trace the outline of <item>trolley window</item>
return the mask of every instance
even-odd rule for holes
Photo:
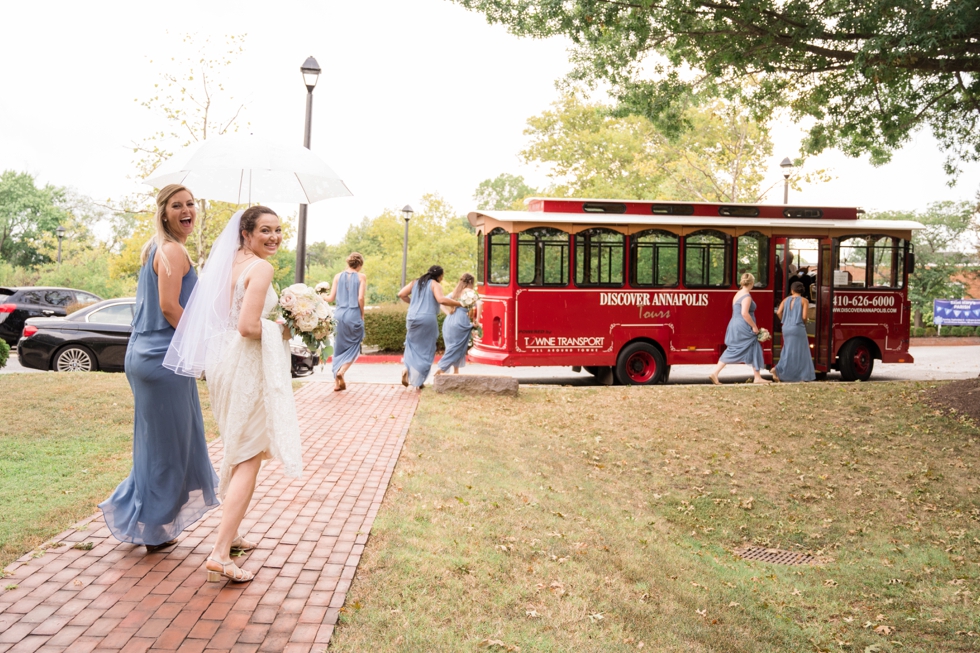
[[[834,288],[865,288],[867,284],[868,240],[865,236],[855,236],[840,240],[837,255],[837,263],[834,269]]]
[[[557,229],[544,227],[530,229],[518,234],[518,254],[517,258],[518,276],[518,284],[528,286],[567,286],[569,278],[569,234]]]
[[[499,227],[492,230],[488,235],[489,265],[488,279],[490,285],[510,285],[510,244],[511,238],[510,233]]]
[[[485,235],[481,230],[477,232],[477,278],[476,280],[478,284],[483,284],[485,275]]]
[[[871,287],[876,288],[901,289],[904,285],[904,279],[905,241],[895,237],[872,235],[869,242],[870,255]]]
[[[737,242],[737,273],[736,278],[740,278],[743,273],[747,272],[752,273],[756,280],[754,288],[766,288],[769,284],[768,276],[769,262],[769,237],[758,232],[749,232],[738,237]]]
[[[731,287],[731,264],[730,266],[732,241],[731,237],[724,233],[712,230],[701,230],[686,236],[684,248],[685,263],[684,286],[689,287]]]
[[[677,287],[679,280],[679,270],[680,254],[679,237],[672,233],[659,230],[649,230],[634,234],[631,238],[632,253],[631,258],[631,285],[638,287]]]
[[[609,229],[593,228],[575,234],[575,284],[581,286],[622,286],[624,282],[625,256],[625,235]]]

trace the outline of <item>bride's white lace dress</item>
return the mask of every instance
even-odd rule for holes
[[[207,355],[206,376],[211,406],[223,441],[224,451],[219,474],[219,496],[224,499],[234,466],[260,454],[263,459],[275,458],[282,462],[284,475],[300,478],[302,470],[300,438],[292,387],[288,342],[283,339],[280,324],[261,318],[262,333],[261,340],[243,338],[237,330],[238,319],[245,293],[244,280],[250,266],[241,273],[235,285],[228,328],[223,334],[221,345]],[[266,295],[262,316],[269,315],[277,303],[277,297],[270,285]]]

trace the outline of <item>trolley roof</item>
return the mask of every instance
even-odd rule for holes
[[[925,228],[920,222],[903,220],[878,220],[847,218],[839,219],[819,218],[815,219],[775,217],[749,217],[690,215],[660,215],[624,213],[581,213],[530,211],[473,211],[466,216],[473,227],[484,225],[486,217],[499,223],[563,224],[587,226],[679,226],[704,228],[723,227],[789,229],[825,230],[829,229],[860,233],[877,233],[885,231],[911,231]],[[730,205],[747,208],[760,205],[740,205]],[[712,204],[701,206],[716,207],[720,205]],[[522,230],[514,225],[512,230]]]

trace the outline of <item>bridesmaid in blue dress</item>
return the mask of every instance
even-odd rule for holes
[[[366,277],[361,271],[364,262],[361,253],[353,252],[347,257],[347,269],[334,276],[333,284],[326,298],[327,303],[336,302],[334,317],[336,321],[336,330],[334,336],[334,350],[332,356],[332,370],[335,377],[335,392],[347,389],[344,377],[346,372],[359,356],[361,344],[364,337],[364,314]]]
[[[716,385],[721,384],[717,376],[728,363],[744,363],[752,367],[755,383],[771,383],[761,377],[761,371],[764,367],[763,351],[757,337],[760,330],[755,320],[756,305],[749,292],[756,282],[753,274],[745,272],[740,279],[740,288],[733,300],[732,315],[726,331],[725,340],[726,348],[709,378]]]
[[[134,396],[135,413],[132,469],[130,474],[100,506],[111,533],[120,541],[144,545],[151,551],[175,544],[177,535],[218,504],[215,489],[218,480],[209,459],[199,398],[195,379],[177,374],[163,366],[163,360],[197,277],[184,244],[195,226],[196,208],[193,196],[187,188],[175,184],[164,187],[157,195],[156,234],[143,248],[132,333],[125,358],[125,371]]]
[[[426,381],[434,359],[438,334],[438,326],[437,315],[440,305],[460,307],[461,303],[443,294],[441,283],[444,273],[442,266],[432,265],[427,272],[401,289],[398,294],[400,299],[410,304],[406,320],[406,335],[404,361],[406,368],[402,376],[402,384],[407,387],[411,386],[421,389]]]
[[[470,320],[470,312],[461,308],[444,309],[448,314],[442,325],[442,332],[445,345],[445,351],[437,366],[436,375],[447,372],[451,367],[457,375],[460,368],[465,366],[470,337],[473,326]],[[450,297],[458,301],[465,289],[474,289],[475,279],[471,273],[464,273]],[[469,309],[475,313],[476,308]]]
[[[778,363],[772,371],[773,377],[777,382],[807,382],[816,380],[815,372],[805,325],[809,302],[803,295],[805,285],[799,281],[791,284],[791,296],[783,300],[776,311],[782,323],[782,346]]]

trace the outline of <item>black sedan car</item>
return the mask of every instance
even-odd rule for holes
[[[77,311],[66,317],[31,318],[26,321],[21,338],[18,342],[18,359],[22,366],[44,370],[67,371],[123,371],[125,355],[130,335],[135,301],[134,297],[102,301]]]
[[[62,371],[93,371],[124,372],[124,361],[130,335],[135,301],[134,297],[102,301],[75,312],[65,318],[32,318],[27,321],[18,344],[18,357],[20,365],[34,369]],[[311,375],[318,360],[301,342],[290,342],[292,376]]]
[[[26,320],[33,317],[58,316],[66,316],[69,305],[87,305],[102,300],[97,296],[87,292],[68,288],[52,287],[0,287],[0,338],[4,339],[11,347],[15,346],[20,338]]]

